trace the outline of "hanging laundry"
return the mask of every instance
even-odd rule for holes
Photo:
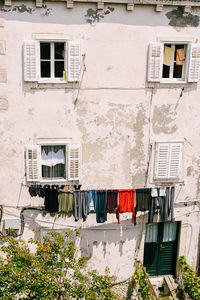
[[[151,189],[145,188],[147,189],[136,189],[136,210],[139,211],[145,211],[149,209],[149,203],[151,196]]]
[[[144,189],[136,189],[135,200],[136,203],[135,208],[135,212],[134,225],[136,225],[136,216],[138,211],[144,211],[149,210],[149,205],[151,198],[151,189],[146,188]]]
[[[74,199],[74,195],[72,191],[60,190],[59,189],[58,198],[59,205],[58,212],[61,213],[66,213],[73,212],[73,205]]]
[[[54,166],[58,164],[65,164],[65,158],[63,149],[61,149],[56,152],[52,151],[52,150],[48,152],[48,154],[47,155],[44,149],[43,150],[41,156],[41,163],[42,165],[51,167]]]
[[[106,220],[106,191],[104,190],[97,190],[97,194],[96,209],[96,219],[97,223],[104,223]]]
[[[106,208],[109,213],[111,213],[117,209],[118,194],[118,190],[107,190],[107,203]]]
[[[75,190],[74,193],[74,213],[75,221],[77,221],[82,218],[83,218],[84,222],[85,221],[88,215],[88,191],[81,191]]]
[[[152,188],[151,191],[151,198],[149,204],[149,212],[148,223],[153,223],[153,221],[156,209],[162,206],[164,206],[165,201],[166,197],[166,192],[165,188]]]
[[[164,49],[164,53],[163,64],[169,66],[171,66],[173,62],[174,58],[174,55],[175,49],[170,47],[165,46]]]
[[[184,59],[185,61],[184,49],[183,48],[181,49],[177,49],[176,52],[176,65],[183,65]]]
[[[50,212],[53,213],[58,211],[58,191],[55,189],[47,189],[49,188],[45,189],[45,199],[44,203],[45,207],[45,210]]]
[[[174,199],[175,189],[173,186],[170,190],[170,187],[167,187],[166,190],[166,192],[164,196],[163,197],[161,192],[159,195],[159,202],[160,212],[161,218],[162,218],[164,222],[171,221],[173,221],[174,217]]]
[[[151,197],[149,203],[149,210],[148,223],[153,223],[153,221],[155,213],[157,207],[157,203],[158,199],[157,197]]]
[[[97,194],[96,190],[90,190],[89,193],[88,209],[88,214],[90,211],[90,207],[92,200],[93,202],[94,208],[94,212],[96,212],[96,204]]]
[[[29,193],[31,197],[36,197],[37,195],[37,189],[35,187],[31,186],[29,188]]]
[[[133,224],[135,213],[134,201],[135,199],[135,189],[131,189],[125,190],[121,189],[123,190],[119,190],[119,200],[117,214],[118,224],[120,224],[120,220],[119,215],[120,212],[132,212],[132,222]]]

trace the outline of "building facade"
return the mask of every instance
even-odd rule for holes
[[[1,178],[0,201],[2,218],[1,225],[4,231],[11,227],[15,228],[20,238],[28,239],[37,235],[41,236],[50,229],[59,230],[70,228],[80,228],[80,237],[77,242],[80,252],[88,257],[90,266],[103,273],[106,266],[120,280],[130,277],[134,269],[134,258],[143,261],[151,275],[159,275],[176,272],[176,260],[181,255],[185,255],[188,263],[197,270],[199,264],[200,186],[199,168],[200,164],[199,76],[200,66],[200,2],[138,1],[119,1],[94,2],[80,1],[26,2],[6,0],[0,7],[0,120],[1,154],[0,158]],[[148,225],[148,212],[137,212],[137,225],[131,223],[132,214],[128,213],[121,214],[119,225],[115,213],[107,214],[107,221],[100,224],[96,222],[96,215],[92,209],[85,222],[81,219],[77,223],[73,216],[46,212],[44,208],[44,199],[38,196],[32,197],[29,192],[34,185],[63,185],[68,186],[81,185],[82,190],[136,189],[143,188],[168,188],[175,191],[173,222],[163,222],[159,212],[155,214],[153,223]],[[153,265],[149,263],[149,256],[154,252]]]

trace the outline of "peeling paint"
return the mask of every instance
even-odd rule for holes
[[[177,126],[172,124],[175,119],[176,115],[176,112],[169,110],[171,109],[170,105],[163,105],[159,107],[155,105],[154,109],[152,121],[152,125],[153,131],[155,134],[166,133],[173,133],[177,131]]]
[[[31,14],[36,10],[29,7],[27,7],[27,6],[23,4],[19,6],[14,6],[12,10],[12,11],[16,11],[20,13],[22,13],[26,12],[30,14]]]
[[[4,6],[4,2],[0,0],[0,11],[6,12],[10,12],[25,13],[32,14],[37,11],[35,10],[37,9],[34,9],[25,5],[25,4],[20,5],[16,5],[11,8],[7,8]],[[42,8],[43,9],[46,11],[40,15],[42,16],[49,16],[51,14],[52,8],[48,8],[47,5],[43,5]]]
[[[193,171],[193,167],[191,166],[190,165],[187,169],[187,176],[191,176]]]
[[[114,11],[114,8],[112,7],[108,7],[107,9],[102,12],[98,12],[100,11],[98,9],[94,10],[95,9],[90,8],[87,10],[87,14],[85,15],[86,19],[86,22],[92,25],[93,24],[97,23],[95,22],[101,22],[99,21],[105,17],[103,16],[105,16],[109,14]]]
[[[169,25],[173,26],[182,27],[188,27],[186,26],[193,27],[198,27],[199,25],[199,16],[191,14],[192,13],[184,13],[184,7],[180,6],[182,7],[178,7],[178,8],[171,11],[166,14],[167,18],[170,20]]]
[[[144,104],[141,104],[137,106],[138,110],[135,122],[134,121],[133,128],[135,136],[134,141],[135,139],[135,145],[131,150],[131,152],[130,159],[135,161],[135,167],[138,168],[145,164],[145,160],[144,162],[145,157],[143,140],[144,136],[144,127],[146,123],[147,125],[147,121],[145,113],[145,109],[143,105]]]

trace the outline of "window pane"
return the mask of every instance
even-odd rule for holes
[[[158,230],[158,224],[149,224],[147,225],[146,226],[146,232],[145,239],[145,243],[155,243],[157,242]]]
[[[64,61],[55,61],[54,63],[55,73],[55,77],[57,77],[62,78],[63,77],[64,65]]]
[[[44,78],[50,78],[51,70],[50,65],[50,61],[41,61],[41,77]]]
[[[50,43],[40,43],[40,59],[50,59]]]
[[[178,62],[176,62],[177,58],[177,51],[178,49],[182,49],[182,50],[184,54],[184,45],[175,45],[175,60],[173,74],[173,78],[182,78],[183,70],[184,60],[182,61],[181,62],[178,58]]]
[[[66,178],[66,165],[65,160],[66,162],[65,146],[61,145],[55,145],[57,146],[51,145],[47,145],[49,146],[42,146],[41,149],[41,155],[42,173],[42,177],[45,178]]]
[[[55,43],[54,46],[55,47],[54,50],[55,48],[54,54],[54,58],[57,59],[64,59],[64,43]]]
[[[177,222],[173,222],[175,223],[165,223],[164,226],[163,238],[163,242],[167,242],[174,241],[176,240],[177,226]]]
[[[170,66],[163,65],[163,69],[162,78],[169,78],[170,68]]]
[[[174,63],[173,78],[182,78],[182,70],[183,66],[177,65],[175,64],[177,63]]]

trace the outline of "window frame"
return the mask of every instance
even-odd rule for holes
[[[182,179],[183,166],[184,146],[184,141],[182,140],[174,140],[170,141],[168,140],[166,141],[164,140],[154,141],[154,152],[153,171],[153,180],[157,182],[180,182]],[[167,176],[158,176],[157,172],[158,172],[159,155],[158,151],[159,147],[162,143],[163,146],[163,144],[168,145],[169,149],[167,155],[168,155],[167,162],[166,173],[167,171]],[[172,158],[172,146],[175,145],[175,144],[180,146],[179,159],[178,157],[179,162],[178,169],[178,175],[173,177],[174,176],[170,176],[170,171],[172,167],[172,160],[175,158]]]
[[[24,82],[35,82],[39,84],[63,84],[78,83],[81,81],[83,72],[83,63],[82,46],[80,41],[69,40],[68,38],[53,38],[37,37],[36,39],[28,40],[23,40],[23,72]],[[40,61],[41,63],[40,54],[40,42],[56,44],[54,43],[64,43],[64,53],[65,51],[64,60],[64,67],[65,75],[61,78],[53,77],[49,78],[45,77],[41,77],[41,70]],[[54,61],[53,57],[51,61]]]
[[[33,145],[26,145],[26,180],[29,182],[38,182],[42,184],[47,183],[45,184],[52,183],[57,183],[78,182],[80,181],[81,171],[81,163],[82,159],[81,152],[81,144],[76,144],[64,141],[56,140],[58,141],[39,141],[37,142]],[[65,170],[66,178],[52,178],[42,177],[42,167],[41,156],[42,146],[65,146]],[[28,179],[29,175],[28,159],[27,158],[29,149],[33,149],[33,150],[37,151],[37,161],[34,166],[35,166],[37,162],[37,173],[38,179],[34,179],[30,180]],[[78,177],[72,178],[70,176],[70,168],[69,163],[70,147],[74,147],[78,149],[79,153],[78,162],[78,168],[77,173],[78,171]]]
[[[51,40],[40,39],[39,41],[38,39],[39,45],[38,64],[39,64],[38,68],[39,70],[38,83],[67,83],[67,79],[66,81],[67,76],[65,74],[65,80],[63,79],[64,77],[53,77],[52,74],[54,73],[55,67],[54,69],[54,65],[55,57],[54,59],[55,48],[54,44],[57,43],[64,43],[64,71],[67,72],[67,65],[68,57],[67,59],[68,53],[68,49],[67,51],[68,45],[68,41],[66,40],[59,40],[61,39],[56,40],[50,39]],[[50,43],[50,67],[51,67],[50,71],[51,77],[41,77],[41,58],[40,54],[41,54],[40,48],[40,44],[42,43]]]
[[[183,41],[160,41],[163,45],[163,50],[162,63],[161,74],[161,78],[160,83],[180,83],[184,84],[187,83],[188,72],[189,54],[189,42]],[[173,61],[173,65],[171,66],[170,67],[170,77],[168,78],[164,78],[162,77],[163,69],[164,51],[164,47],[168,45],[173,45],[174,47],[172,48],[175,48],[176,45],[184,45],[185,63],[184,61],[182,72],[182,78],[173,78],[174,63],[174,58]]]
[[[156,83],[163,85],[168,84],[172,86],[181,84],[184,85],[190,83],[196,83],[200,81],[200,43],[195,42],[193,39],[179,39],[174,41],[173,37],[171,38],[161,38],[155,42],[150,42],[148,48],[148,53],[147,76],[147,82]],[[164,46],[164,44],[176,44],[174,45],[182,44],[187,45],[186,61],[185,76],[184,80],[178,80],[174,78],[170,79],[166,79],[162,78]]]

